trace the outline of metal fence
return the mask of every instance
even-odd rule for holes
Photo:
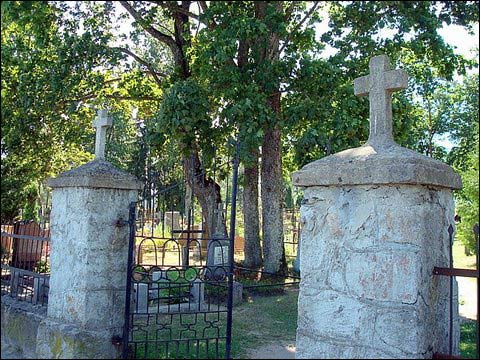
[[[34,221],[23,221],[10,224],[1,224],[1,291],[2,295],[7,294],[21,301],[26,301],[35,304],[46,305],[48,298],[49,279],[50,267],[50,230],[44,228]]]

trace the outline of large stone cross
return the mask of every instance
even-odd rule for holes
[[[107,111],[104,109],[97,111],[97,116],[92,125],[96,128],[95,154],[95,159],[104,159],[105,157],[106,128],[112,126],[112,119],[107,116]]]
[[[408,74],[403,70],[390,70],[390,62],[388,56],[384,55],[372,57],[369,63],[370,75],[364,76],[354,80],[354,95],[361,96],[369,95],[370,107],[370,130],[368,143],[378,145],[387,144],[393,142],[392,111],[392,92],[406,88],[408,84]]]

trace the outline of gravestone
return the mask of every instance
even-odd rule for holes
[[[162,284],[168,284],[169,280],[167,278],[167,271],[165,270],[162,270],[158,271],[154,271],[152,274],[152,283],[151,287],[154,289],[161,287],[162,287]]]
[[[205,284],[202,280],[197,278],[192,282],[190,291],[190,295],[191,299],[190,304],[194,306],[192,306],[192,310],[196,310],[200,311],[204,309],[205,303]]]
[[[391,97],[393,92],[407,87],[408,76],[403,70],[390,70],[388,56],[376,56],[369,61],[370,74],[354,81],[355,95],[370,97],[370,134],[367,143],[361,147],[343,151],[308,164],[292,176],[293,183],[304,188],[304,199],[301,210],[300,270],[302,275],[299,294],[296,358],[432,358],[432,352],[448,353],[449,336],[453,336],[454,353],[458,353],[458,327],[449,335],[449,278],[432,276],[433,266],[448,267],[449,239],[447,228],[454,222],[454,206],[452,190],[461,188],[461,179],[448,165],[399,146],[393,141]],[[454,323],[458,324],[458,307],[453,312]]]
[[[168,211],[166,212],[165,213],[165,225],[169,227],[172,230],[178,230],[182,229],[182,217],[179,211]]]
[[[149,293],[148,284],[146,283],[133,283],[134,286],[132,295],[133,305],[134,312],[139,313],[147,313],[148,311]]]
[[[229,257],[230,241],[227,236],[222,225],[223,221],[223,216],[222,205],[218,203],[218,207],[216,211],[217,217],[215,233],[213,234],[211,239],[208,239],[207,246],[207,266],[205,275],[207,279],[222,280],[226,278],[227,268],[229,265]]]
[[[240,305],[243,301],[243,285],[241,282],[237,281],[233,281],[232,288],[233,286],[232,297],[232,302],[233,306],[235,306]]]
[[[226,276],[227,270],[229,263],[229,241],[225,239],[225,235],[219,234],[218,233],[213,235],[212,239],[208,239],[207,252],[207,265],[205,275],[207,279],[223,280]]]

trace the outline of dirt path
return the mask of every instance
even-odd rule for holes
[[[295,346],[294,342],[290,343],[282,342],[284,343],[273,343],[260,347],[256,349],[252,349],[248,352],[247,357],[249,359],[295,359]]]
[[[467,278],[457,277],[458,286],[459,294],[459,310],[460,316],[470,319],[475,320],[477,316],[477,287],[476,280],[471,278]]]

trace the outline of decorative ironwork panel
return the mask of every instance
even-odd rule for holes
[[[188,172],[185,168],[179,174],[185,173],[187,179],[171,182],[172,176],[160,173],[158,184],[149,183],[142,200],[131,205],[129,222],[130,228],[129,272],[127,282],[127,301],[124,334],[124,358],[186,359],[230,358],[232,307],[232,296],[236,185],[238,169],[238,162],[235,157],[232,168],[230,159],[221,167],[212,162],[209,171]],[[228,215],[230,222],[229,232],[226,223]],[[201,189],[194,188],[201,185],[206,187]],[[216,191],[213,196],[207,191]]]

